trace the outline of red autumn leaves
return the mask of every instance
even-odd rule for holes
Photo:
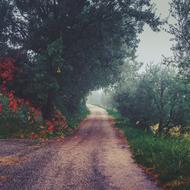
[[[5,58],[0,60],[0,78],[2,81],[1,91],[4,95],[5,94],[7,93],[7,82],[13,81],[14,77],[15,72],[16,74],[17,69],[15,65],[15,61],[11,58]],[[9,107],[12,111],[16,112],[17,108],[17,103],[15,99],[14,100],[14,95],[12,91],[8,93],[9,100]],[[1,114],[3,110],[3,106],[1,102],[0,104],[0,112]]]
[[[1,83],[0,96],[2,96],[2,101],[5,99],[8,100],[8,104],[4,102],[1,102],[0,103],[0,115],[5,114],[6,116],[10,114],[19,115],[23,108],[27,108],[27,118],[28,126],[33,126],[31,131],[29,135],[27,136],[33,139],[40,138],[49,137],[49,135],[53,135],[61,132],[68,127],[67,124],[66,118],[63,116],[61,112],[57,111],[55,111],[54,117],[53,119],[48,121],[43,119],[41,109],[33,106],[32,103],[27,100],[15,97],[14,91],[9,91],[7,87],[10,83],[14,81],[15,74],[19,71],[17,67],[16,66],[15,61],[11,58],[3,58],[5,59],[0,59],[0,81]],[[23,132],[22,134],[21,132],[20,137],[22,138],[26,137]]]
[[[47,121],[46,123],[48,127],[48,129],[47,129],[49,133],[50,133],[54,132],[55,128],[55,126],[53,122],[51,121]]]
[[[13,91],[12,91],[8,94],[9,98],[9,106],[10,110],[14,111],[15,113],[17,110],[17,104],[18,106],[17,101],[14,97]]]
[[[0,113],[2,113],[3,109],[2,103],[0,103]]]
[[[14,75],[16,72],[17,71],[17,67],[15,65],[15,61],[11,58],[3,58],[5,59],[1,59],[0,62],[0,77],[3,81],[4,82],[9,81],[13,81],[14,77]]]
[[[9,58],[4,58],[0,60],[0,78],[2,81],[1,91],[4,95],[8,95],[9,99],[9,109],[15,112],[17,111],[17,101],[14,97],[14,95],[13,91],[7,92],[7,83],[12,81],[14,80],[14,76],[17,70],[18,70],[13,59],[8,57]],[[0,112],[1,114],[3,110],[3,106],[1,102],[0,104]]]
[[[9,92],[7,96],[9,97],[9,109],[14,112],[16,112],[18,107],[18,104],[16,99],[15,99],[13,91]],[[4,104],[0,103],[0,113],[2,113],[3,109],[3,105]],[[4,95],[5,97],[5,94]]]

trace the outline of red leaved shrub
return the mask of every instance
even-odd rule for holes
[[[60,111],[56,111],[52,120],[48,121],[44,120],[40,108],[34,107],[31,102],[27,100],[15,97],[14,91],[8,91],[7,84],[12,82],[18,70],[15,63],[14,59],[8,57],[0,60],[0,74],[1,90],[0,99],[0,123],[3,123],[0,126],[0,130],[7,130],[2,128],[7,126],[12,127],[14,133],[18,131],[22,134],[18,135],[23,138],[25,137],[29,137],[33,139],[40,138],[44,138],[59,135],[63,135],[65,129],[68,127],[66,119]],[[18,130],[16,131],[15,130],[17,126]]]

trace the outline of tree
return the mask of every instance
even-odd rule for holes
[[[131,122],[134,126],[139,126],[142,128],[146,128],[152,125],[159,124],[159,133],[165,129],[169,130],[170,128],[178,126],[182,127],[186,127],[190,124],[189,116],[190,110],[189,89],[188,91],[189,86],[181,79],[177,78],[177,74],[175,70],[171,68],[155,65],[157,66],[149,66],[145,72],[140,74],[138,78],[129,82],[131,84],[134,80],[133,85],[128,85],[126,80],[126,85],[125,91],[117,91],[115,95],[115,100],[117,104],[117,108],[124,117],[128,117]]]
[[[9,28],[11,24],[11,20],[13,8],[10,3],[9,1],[1,0],[0,1],[0,21],[1,19],[0,26],[0,57],[1,57],[7,54],[8,49],[9,49],[7,45],[9,32]]]
[[[160,23],[159,18],[156,17],[153,11],[153,7],[149,0],[128,1],[114,0],[49,0],[45,1],[41,0],[31,0],[27,1],[19,0],[12,0],[12,5],[15,7],[10,29],[9,44],[16,44],[17,50],[21,55],[25,55],[25,59],[21,61],[27,68],[36,67],[41,67],[40,64],[44,65],[45,72],[58,86],[58,90],[50,90],[43,92],[48,94],[46,101],[44,110],[53,110],[54,100],[57,95],[71,112],[75,111],[78,106],[87,94],[92,90],[107,86],[116,82],[120,74],[120,65],[122,65],[126,57],[133,56],[138,43],[138,35],[143,29],[145,23],[152,27],[152,29],[157,30]],[[18,95],[24,95],[20,91],[16,90]],[[35,71],[42,75],[40,68]],[[55,72],[59,69],[59,75]],[[42,80],[40,85],[43,86]],[[30,80],[31,84],[34,83]]]
[[[190,58],[189,60],[190,54],[190,4],[189,0],[172,0],[171,7],[170,11],[173,18],[175,19],[176,23],[170,25],[170,33],[175,37],[174,39],[176,43],[173,50],[174,50],[175,56],[175,61],[179,67],[180,71],[180,72],[186,80],[190,81]]]

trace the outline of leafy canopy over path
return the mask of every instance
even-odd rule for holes
[[[124,62],[125,58],[133,57],[138,43],[138,34],[142,32],[144,24],[147,23],[155,31],[160,23],[159,19],[155,15],[150,0],[139,0],[135,1],[125,0],[49,0],[31,0],[27,1],[19,0],[0,0],[0,57],[10,56],[14,57],[22,71],[18,76],[11,88],[16,91],[17,96],[29,99],[35,104],[41,107],[45,117],[51,117],[55,105],[64,111],[64,108],[59,105],[65,105],[69,112],[76,111],[79,106],[84,103],[85,96],[92,90],[112,84],[117,81],[120,75],[120,67]]]

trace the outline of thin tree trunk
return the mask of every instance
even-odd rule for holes
[[[161,86],[160,91],[160,111],[159,122],[159,126],[158,133],[161,134],[163,130],[164,118],[164,104],[163,100],[164,96],[164,88],[163,81],[161,81],[161,84],[160,88]]]
[[[43,115],[44,119],[49,119],[47,120],[52,119],[54,111],[53,100],[53,94],[50,90],[48,93],[48,96],[46,104],[43,108]]]

